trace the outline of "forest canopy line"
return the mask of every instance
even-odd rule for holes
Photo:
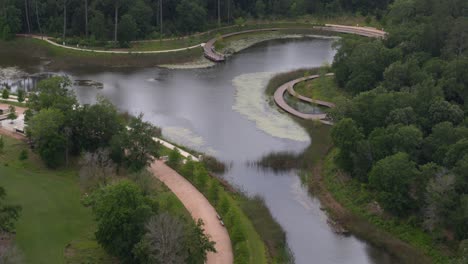
[[[389,8],[388,15],[384,18],[389,37],[383,41],[350,37],[342,39],[333,66],[338,84],[355,97],[343,101],[330,113],[336,123],[332,131],[332,138],[339,151],[335,161],[341,168],[376,194],[376,199],[384,210],[415,226],[421,226],[437,240],[445,242],[468,240],[468,59],[468,2],[461,0],[445,1],[423,0],[396,0]]]
[[[98,41],[111,40],[123,42],[139,39],[156,38],[202,31],[223,24],[233,23],[236,18],[272,19],[301,16],[307,14],[326,15],[344,13],[354,13],[358,12],[364,15],[373,14],[380,18],[390,0],[380,0],[376,1],[368,0],[351,1],[341,0],[321,0],[317,1],[297,0],[43,0],[0,0],[0,36],[4,39],[12,38],[16,33],[40,33],[60,37],[64,40],[69,37],[83,37]]]

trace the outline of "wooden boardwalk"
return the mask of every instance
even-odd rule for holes
[[[218,38],[214,38],[205,43],[204,47],[204,54],[206,58],[214,62],[221,62],[225,61],[225,56],[215,50],[215,44]],[[226,34],[222,36],[221,37],[221,38],[225,38],[233,36],[238,35],[249,33],[259,32],[272,31],[277,31],[281,29],[282,28],[269,28],[267,29],[260,29],[248,30],[237,32]]]
[[[305,81],[319,78],[321,75],[312,75],[314,76],[303,77],[286,83],[281,86],[275,91],[274,96],[274,101],[280,108],[296,117],[307,120],[317,120],[324,124],[330,125],[334,124],[331,121],[327,120],[327,114],[308,114],[300,112],[292,107],[285,101],[284,96],[285,92],[289,92],[293,96],[303,101],[331,108],[335,107],[335,104],[329,102],[318,100],[313,99],[300,95],[294,91],[294,86],[299,83]],[[334,74],[327,74],[327,76],[331,76]]]
[[[276,31],[288,29],[313,29],[332,32],[352,34],[358,35],[366,37],[377,38],[384,38],[388,34],[384,31],[369,27],[348,26],[329,24],[322,26],[315,26],[308,28],[277,28],[255,29],[232,33],[221,36],[221,38],[225,38],[233,36],[238,35],[249,33],[269,31]],[[225,55],[220,53],[215,50],[215,44],[218,38],[213,38],[203,45],[204,52],[204,56],[208,59],[216,63],[223,62],[226,60]]]

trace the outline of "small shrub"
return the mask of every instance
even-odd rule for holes
[[[130,175],[129,178],[140,187],[144,195],[150,195],[151,193],[154,189],[156,184],[154,176],[150,171],[146,170],[142,170],[142,171],[137,172]]]
[[[9,90],[7,89],[3,89],[2,94],[2,98],[4,99],[8,99],[10,94]]]
[[[27,109],[24,113],[24,122],[27,123],[33,116],[33,112],[29,109]]]
[[[85,153],[82,158],[80,162],[81,167],[79,171],[79,175],[81,184],[85,189],[92,190],[110,183],[115,178],[116,172],[116,165],[110,157],[109,151],[104,149],[99,149],[94,153]]]
[[[22,103],[23,102],[25,101],[26,96],[26,92],[23,90],[18,90],[18,94],[17,98],[18,102]]]
[[[244,18],[242,17],[238,17],[240,18],[235,19],[235,23],[238,27],[242,27],[245,26],[245,22],[246,22]]]
[[[203,165],[199,164],[196,165],[194,172],[195,184],[200,191],[203,192],[205,190],[208,177],[208,173]]]
[[[176,170],[178,169],[182,162],[182,157],[178,149],[175,149],[170,152],[167,163],[170,167]]]
[[[207,196],[210,203],[215,205],[218,203],[219,199],[219,195],[220,189],[218,181],[214,180],[212,181],[211,182],[210,187],[209,187]]]
[[[190,181],[193,181],[194,172],[195,164],[193,160],[189,157],[186,162],[180,169],[180,174]]]
[[[11,105],[9,107],[9,113],[7,117],[7,118],[11,120],[12,123],[14,119],[15,121],[18,117],[16,113],[16,107],[15,107]]]
[[[235,245],[234,252],[235,250],[235,256],[234,263],[237,264],[248,264],[249,262],[249,252],[248,247],[246,242],[242,242]]]
[[[230,236],[232,241],[234,245],[236,245],[244,241],[245,241],[245,235],[242,229],[241,230],[241,225],[238,223],[233,223],[233,227],[232,227]]]
[[[27,150],[24,150],[24,149],[20,152],[19,159],[21,161],[23,161],[28,159],[28,154]]]
[[[227,197],[225,196],[224,195],[220,201],[219,206],[219,210],[221,214],[226,215],[227,215],[229,211],[231,206],[229,201]]]

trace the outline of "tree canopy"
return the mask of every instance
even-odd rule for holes
[[[4,0],[0,12],[0,38],[5,39],[10,39],[17,33],[44,33],[51,35],[65,37],[62,41],[68,42],[72,40],[69,36],[78,36],[89,37],[93,40],[111,40],[123,42],[152,37],[159,37],[161,33],[168,36],[204,30],[217,25],[218,19],[222,23],[232,23],[237,18],[268,18],[272,19],[301,16],[307,14],[327,15],[350,12],[360,12],[365,15],[372,14],[380,17],[390,0],[363,0],[350,2],[342,0],[321,0],[317,1],[295,0],[179,0],[88,0],[82,1],[76,0],[56,1],[48,0],[44,1],[22,0]],[[459,41],[453,41],[452,49],[458,50],[463,49],[463,43]],[[458,27],[462,28],[465,22],[461,20]]]
[[[372,190],[377,200],[388,212],[405,219],[412,217],[417,223],[443,237],[443,229],[453,231],[459,240],[468,239],[466,227],[467,166],[468,148],[468,91],[467,14],[468,1],[395,0],[382,20],[389,34],[384,40],[378,40],[346,37],[341,40],[333,66],[339,86],[353,94],[350,99],[340,102],[330,115],[336,123],[332,131],[332,140],[340,150],[335,162],[353,177],[365,184]]]

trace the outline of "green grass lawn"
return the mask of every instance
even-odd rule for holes
[[[135,51],[153,51],[166,50],[186,48],[190,47],[206,42],[207,38],[200,36],[195,36],[197,37],[184,38],[162,41],[155,40],[153,41],[141,42],[133,43],[130,50]]]
[[[79,239],[88,244],[93,244],[91,248],[95,255],[100,251],[101,259],[108,257],[92,239],[95,226],[90,209],[84,207],[80,202],[81,195],[75,170],[64,170],[52,171],[44,168],[33,153],[29,153],[29,159],[25,161],[18,161],[19,153],[23,150],[27,149],[27,145],[17,140],[4,137],[5,147],[3,154],[0,154],[0,185],[6,189],[9,202],[23,206],[20,217],[17,223],[17,230],[16,241],[25,258],[26,263],[48,264],[65,263],[65,249],[68,244],[75,240]]]
[[[312,80],[300,83],[295,86],[295,91],[300,94],[307,97],[319,100],[330,102],[336,102],[338,97],[347,97],[345,91],[339,88],[336,82],[335,77],[326,77],[324,76],[317,79]]]

